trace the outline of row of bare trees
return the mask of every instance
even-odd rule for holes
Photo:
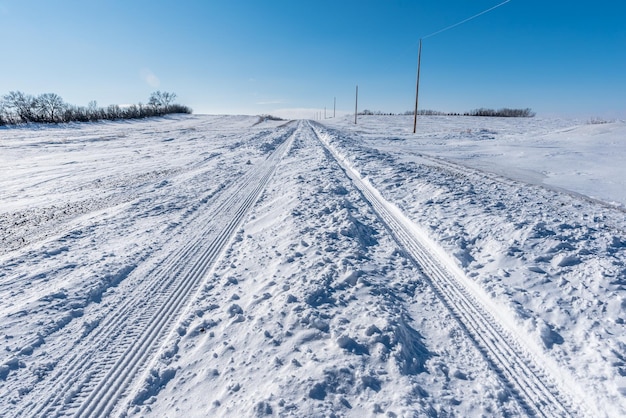
[[[520,109],[502,108],[497,110],[484,108],[480,108],[471,111],[462,113],[434,111],[435,110],[419,110],[417,115],[427,115],[434,116],[432,115],[451,116],[478,116],[501,117],[534,117],[536,114],[530,108]],[[403,113],[405,115],[414,115],[414,111],[410,110]]]
[[[503,108],[496,110],[492,109],[480,108],[464,114],[466,116],[476,116],[499,117],[534,117],[535,114],[530,108],[520,109]]]
[[[111,105],[105,108],[99,107],[95,101],[90,102],[87,107],[72,105],[67,103],[56,93],[46,93],[36,96],[31,95],[18,91],[12,91],[0,98],[0,126],[5,125],[27,123],[31,122],[38,123],[50,123],[83,122],[103,120],[134,119],[167,115],[165,114],[185,113],[189,114],[193,112],[189,107],[174,103],[176,97],[175,93],[157,91],[151,94],[147,104],[140,104],[127,106]]]

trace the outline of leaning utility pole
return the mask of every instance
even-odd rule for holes
[[[355,110],[355,126],[357,123],[358,105],[358,84],[356,87]]]
[[[419,40],[418,59],[417,75],[416,90],[416,96],[415,103],[414,116],[414,120],[413,133],[416,133],[417,114],[418,112],[418,95],[419,91],[420,73],[421,59],[422,39]]]

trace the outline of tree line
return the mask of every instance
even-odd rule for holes
[[[68,104],[56,93],[46,93],[35,96],[18,91],[12,91],[0,98],[0,126],[34,122],[35,123],[51,123],[86,122],[104,120],[135,119],[181,113],[192,114],[192,109],[186,106],[175,103],[176,93],[156,91],[151,94],[147,104],[134,104],[129,106],[111,105],[104,107],[99,107],[95,101],[90,102],[87,107]]]
[[[480,108],[464,114],[466,116],[476,116],[499,117],[534,117],[535,113],[529,108],[521,109],[516,109],[504,108],[496,110],[492,109]]]
[[[466,112],[461,113],[457,112],[445,112],[433,110],[423,109],[418,110],[418,115],[423,116],[475,116],[498,117],[533,117],[537,114],[529,108],[521,109],[502,108],[497,110],[484,108],[481,108]],[[387,113],[379,111],[364,110],[358,114],[361,115],[394,115],[394,113]],[[413,109],[400,114],[403,115],[414,115]]]

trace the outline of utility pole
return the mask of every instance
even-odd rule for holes
[[[413,133],[416,133],[417,114],[418,112],[418,102],[419,86],[420,78],[421,56],[422,44],[422,40],[421,37],[419,41],[418,58],[417,74],[416,89],[416,96],[415,103],[414,116],[414,120]]]
[[[357,123],[358,105],[358,84],[356,87],[355,110],[355,126]]]
[[[457,27],[477,18],[512,1],[510,0],[505,0],[500,3],[494,6],[474,15],[469,17],[454,24],[434,32],[428,35],[421,37],[419,41],[418,64],[417,74],[416,93],[416,97],[414,117],[414,126],[413,133],[417,132],[416,131],[416,127],[418,104],[419,81],[420,79],[420,63],[421,59],[422,39],[426,39]]]
[[[326,105],[324,108],[324,119],[328,118],[326,116]]]
[[[333,115],[333,118],[335,118],[336,106],[336,97],[334,97]]]

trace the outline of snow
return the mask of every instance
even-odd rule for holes
[[[440,116],[418,117],[416,134],[412,133],[413,117],[397,117],[366,116],[359,119],[355,126],[353,117],[330,121],[332,125],[361,134],[366,138],[385,138],[390,140],[380,144],[383,149],[397,154],[401,152],[421,153],[454,161],[461,164],[526,182],[545,185],[578,193],[626,208],[626,189],[623,182],[626,177],[626,166],[624,158],[626,146],[626,122],[620,121],[602,123],[575,119],[513,118],[453,117]]]
[[[327,119],[323,123],[274,121],[245,116],[184,116],[140,121],[2,128],[0,134],[0,336],[4,345],[0,359],[0,416],[120,415],[125,416],[421,416],[626,415],[626,334],[624,329],[626,269],[626,124],[542,118],[419,117],[417,134],[412,133],[412,117],[395,116]]]

